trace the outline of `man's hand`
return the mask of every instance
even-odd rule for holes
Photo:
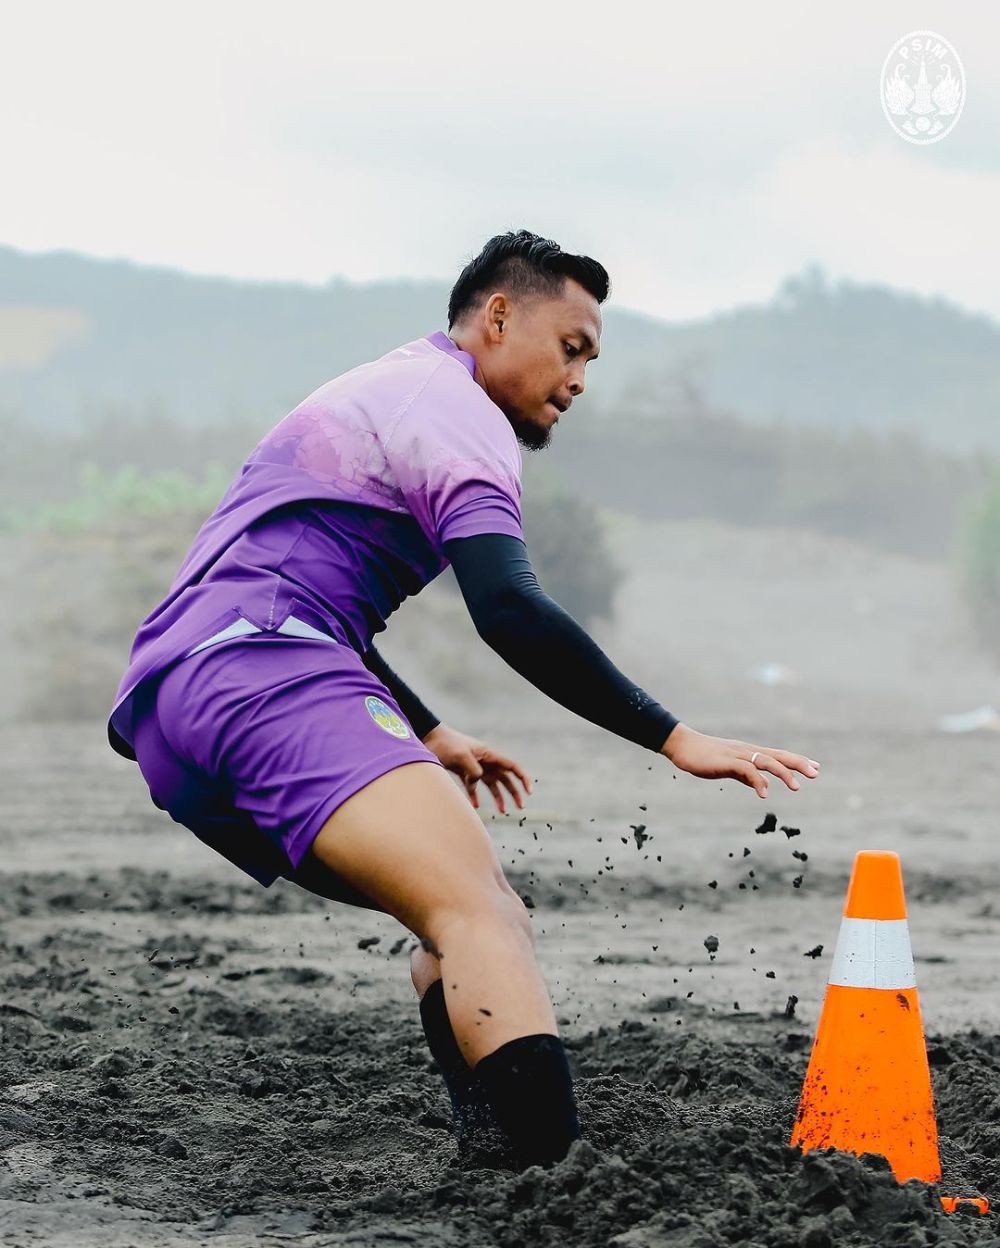
[[[532,793],[531,781],[522,768],[513,760],[501,755],[483,742],[452,729],[441,723],[423,738],[424,743],[447,769],[461,777],[473,808],[478,809],[480,804],[476,784],[481,780],[491,791],[500,814],[506,813],[501,785],[509,791],[518,809],[523,809],[524,801],[515,783],[515,778],[519,780],[526,794]]]
[[[660,751],[679,769],[703,778],[733,778],[753,788],[762,799],[767,796],[769,782],[766,773],[774,774],[794,791],[801,786],[793,772],[798,772],[810,779],[818,776],[819,764],[803,756],[786,751],[752,744],[739,740],[710,737],[679,723],[671,731]]]

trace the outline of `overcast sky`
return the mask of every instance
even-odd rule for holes
[[[0,242],[36,252],[62,248],[209,273],[323,283],[336,274],[358,280],[402,276],[450,279],[492,233],[523,225],[600,259],[612,273],[614,302],[674,320],[769,297],[783,277],[817,260],[833,275],[883,282],[1000,315],[997,223],[1000,219],[1000,4],[792,3],[691,5],[512,3],[431,4],[174,0],[171,4],[16,0],[0,8]],[[879,80],[884,58],[898,37],[920,28],[948,37],[964,63],[968,100],[954,131],[935,145],[917,148],[893,134],[879,104]]]

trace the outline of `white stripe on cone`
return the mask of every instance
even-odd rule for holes
[[[829,985],[862,988],[893,989],[914,988],[916,983],[907,919],[877,920],[844,917],[842,921],[831,969]]]

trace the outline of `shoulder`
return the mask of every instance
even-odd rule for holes
[[[385,436],[399,416],[418,399],[444,363],[456,363],[461,371],[465,371],[458,361],[449,361],[449,357],[425,339],[417,339],[349,369],[328,380],[304,398],[294,410],[335,416],[354,411],[362,412]]]
[[[520,450],[513,428],[503,412],[475,380],[461,360],[432,347],[436,359],[431,361],[412,400],[400,414],[393,432],[401,435],[421,438],[454,448],[455,453],[503,461],[519,477],[522,465]]]

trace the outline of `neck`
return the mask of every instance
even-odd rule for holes
[[[448,332],[449,339],[460,349],[473,356],[475,363],[474,379],[488,394],[488,388],[470,337],[469,332],[456,329]]]

